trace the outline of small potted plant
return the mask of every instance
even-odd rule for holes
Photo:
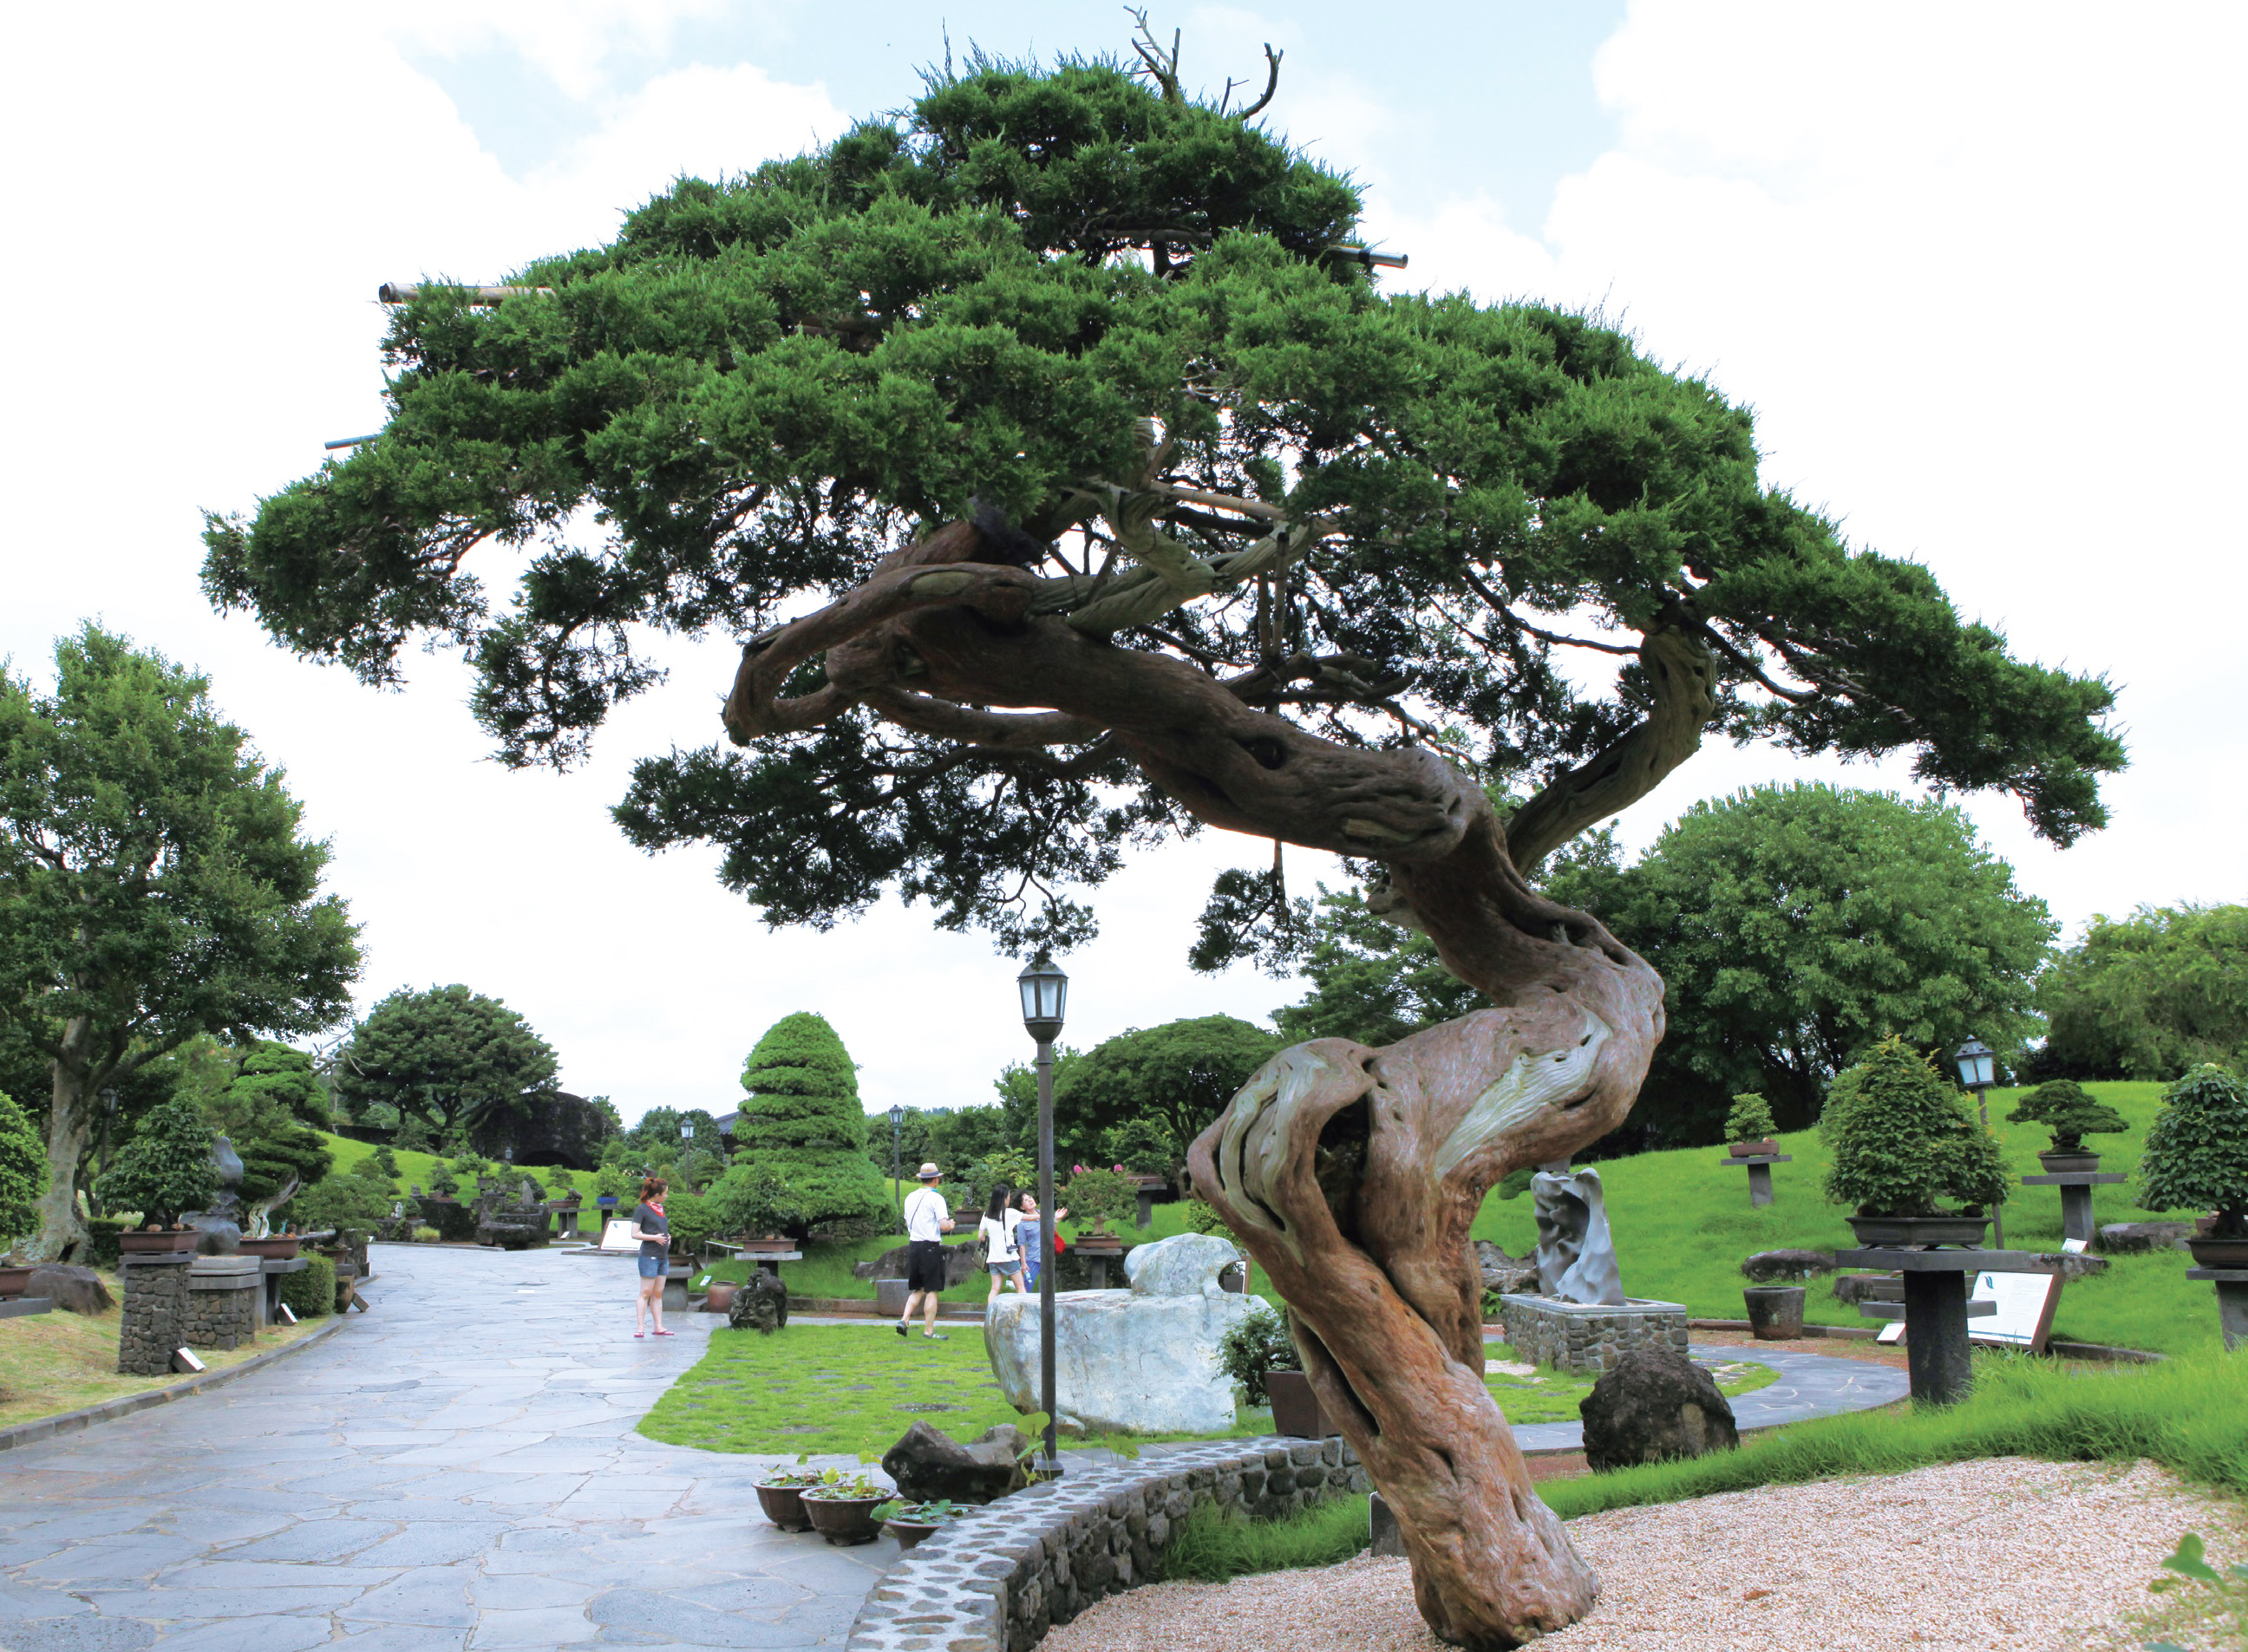
[[[1772,1139],[1777,1126],[1768,1103],[1759,1093],[1746,1093],[1735,1095],[1725,1124],[1731,1155],[1736,1158],[1776,1155],[1778,1143]]]
[[[125,1145],[99,1183],[103,1201],[110,1209],[140,1210],[145,1224],[141,1231],[120,1233],[120,1248],[126,1253],[161,1253],[195,1250],[202,1235],[178,1221],[183,1212],[207,1209],[218,1192],[217,1169],[213,1159],[214,1135],[194,1097],[181,1095],[149,1111],[131,1141]]]
[[[901,1503],[892,1505],[881,1529],[898,1542],[901,1551],[910,1549],[945,1524],[969,1511],[967,1508],[946,1498],[918,1504]]]
[[[1994,1139],[1982,1128],[1961,1093],[1900,1038],[1883,1039],[1866,1060],[1838,1075],[1830,1090],[1819,1128],[1833,1155],[1824,1188],[1829,1200],[1851,1207],[1850,1224],[1861,1245],[1979,1245],[1990,1220],[1987,1209],[2002,1202],[2009,1190],[2009,1175]],[[1957,1200],[1962,1209],[1946,1210],[1941,1200]]]
[[[2248,1269],[2248,1087],[2229,1070],[2210,1063],[2195,1066],[2165,1090],[2162,1108],[2147,1134],[2141,1169],[2140,1205],[2153,1210],[2186,1210],[2214,1212],[2186,1242],[2199,1266],[2212,1269]]]
[[[1323,1438],[1338,1431],[1326,1418],[1283,1316],[1261,1300],[1244,1318],[1223,1334],[1218,1346],[1218,1365],[1238,1386],[1244,1405],[1271,1407],[1276,1433],[1302,1438]]]
[[[756,1483],[755,1488],[762,1511],[778,1529],[798,1533],[810,1529],[810,1520],[802,1505],[802,1491],[823,1483],[823,1471],[801,1467],[806,1458],[799,1456],[798,1469],[772,1471]]]
[[[823,1473],[819,1483],[805,1489],[800,1495],[803,1510],[815,1530],[832,1546],[852,1546],[874,1540],[880,1533],[881,1521],[879,1510],[894,1499],[894,1493],[881,1487],[863,1473],[848,1477],[832,1468]]]
[[[2098,1100],[2074,1080],[2057,1080],[2039,1085],[2023,1098],[2007,1115],[2008,1123],[2039,1123],[2052,1134],[2052,1148],[2038,1153],[2039,1161],[2048,1174],[2097,1171],[2100,1155],[2084,1148],[2083,1137],[2088,1134],[2121,1133],[2128,1128],[2127,1121],[2114,1109]]]

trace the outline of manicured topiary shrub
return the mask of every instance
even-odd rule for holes
[[[1980,1125],[1963,1094],[1939,1074],[1933,1064],[1896,1037],[1882,1040],[1868,1059],[1838,1075],[1830,1090],[1819,1128],[1833,1156],[1825,1182],[1826,1196],[1864,1217],[1922,1217],[1946,1214],[1938,1200],[1955,1199],[1971,1215],[2003,1202],[2009,1189],[2009,1173],[1995,1141]]]
[[[14,1237],[31,1232],[38,1224],[37,1206],[46,1179],[45,1152],[35,1128],[9,1095],[0,1092],[0,1251]]]
[[[307,1265],[303,1271],[280,1275],[279,1299],[300,1320],[326,1316],[333,1312],[335,1286],[335,1266],[330,1258],[314,1253],[305,1257]]]
[[[867,1124],[857,1091],[854,1064],[830,1025],[816,1013],[796,1012],[773,1024],[752,1052],[741,1080],[748,1093],[733,1128],[737,1162],[769,1171],[786,1185],[798,1215],[789,1230],[802,1237],[812,1227],[841,1222],[879,1221],[888,1210],[888,1186],[867,1156]]]
[[[2143,1208],[2157,1210],[2187,1210],[2216,1212],[2211,1237],[2248,1237],[2248,1089],[2236,1073],[2212,1063],[2194,1066],[2165,1091],[2162,1107],[2148,1133],[2142,1156],[2139,1202]]]
[[[2042,1124],[2052,1133],[2053,1151],[2066,1153],[2081,1152],[2085,1134],[2120,1133],[2128,1128],[2127,1121],[2114,1109],[2101,1102],[2073,1080],[2063,1079],[2043,1083],[2025,1095],[2007,1115],[2008,1122]]]
[[[217,1193],[216,1173],[211,1159],[214,1136],[196,1098],[182,1093],[149,1111],[99,1184],[102,1201],[111,1210],[140,1210],[143,1224],[175,1224],[182,1212],[207,1209]]]
[[[1773,1135],[1777,1127],[1769,1104],[1760,1093],[1748,1093],[1735,1095],[1724,1125],[1727,1141],[1759,1141]]]

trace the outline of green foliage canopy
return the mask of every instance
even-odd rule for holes
[[[1916,1217],[1941,1214],[1941,1198],[1957,1199],[1971,1214],[2004,1202],[2011,1189],[2011,1176],[1993,1137],[1982,1128],[1962,1094],[1901,1037],[1883,1038],[1863,1062],[1846,1070],[1833,1083],[1819,1128],[1833,1155],[1825,1182],[1826,1196],[1862,1216]]]
[[[219,607],[250,609],[287,647],[386,682],[416,638],[461,645],[476,669],[476,712],[509,763],[572,762],[611,709],[661,678],[639,641],[659,631],[744,638],[812,596],[849,592],[895,546],[972,520],[980,557],[1044,573],[1037,600],[1081,633],[1218,674],[1239,699],[1347,744],[1434,739],[1458,760],[1543,789],[1529,805],[1553,842],[1587,826],[1559,802],[1570,775],[1593,775],[1674,684],[1662,666],[1629,659],[1611,684],[1580,689],[1555,650],[1635,648],[1569,633],[1573,614],[1641,640],[1667,634],[1709,665],[1717,726],[1801,751],[1867,756],[1909,747],[1925,781],[2014,793],[2041,834],[2062,843],[2104,821],[2096,778],[2121,764],[2105,682],[2013,659],[1996,630],[1961,619],[1925,568],[1846,546],[1834,525],[1760,483],[1751,415],[1590,319],[1545,307],[1376,291],[1351,243],[1359,191],[1250,121],[1143,86],[1117,64],[1072,61],[1045,71],[981,60],[820,150],[717,182],[687,178],[632,214],[613,244],[528,263],[514,279],[553,293],[477,309],[467,290],[435,284],[392,311],[383,433],[241,517],[209,519],[203,585]],[[1093,717],[1048,741],[986,738],[977,699],[913,698],[915,662],[893,656],[881,674],[842,682],[807,659],[788,694],[826,693],[819,716],[751,742],[644,759],[617,817],[636,844],[716,843],[724,880],[777,922],[834,923],[894,886],[949,926],[989,925],[1012,950],[1082,937],[1092,919],[1061,892],[1105,880],[1128,848],[1194,824]],[[1279,890],[1236,873],[1195,956],[1204,968],[1263,946]],[[535,549],[509,601],[497,601],[472,570],[487,541]],[[589,506],[608,530],[600,545],[574,543],[565,524]]]
[[[1777,1128],[1769,1104],[1759,1093],[1744,1093],[1732,1097],[1732,1106],[1725,1120],[1725,1134],[1729,1140],[1738,1141],[1760,1141],[1772,1135]]]
[[[2219,1214],[2219,1233],[2233,1237],[2248,1231],[2248,1088],[2236,1073],[2211,1063],[2190,1069],[2165,1091],[2162,1109],[2148,1132],[2142,1159],[2139,1202],[2145,1209],[2205,1210]]]
[[[1092,1152],[1107,1132],[1133,1119],[1157,1124],[1170,1142],[1170,1164],[1182,1162],[1187,1146],[1212,1121],[1245,1082],[1281,1045],[1274,1034],[1231,1016],[1215,1015],[1180,1019],[1146,1030],[1134,1030],[1101,1042],[1055,1079],[1054,1102],[1057,1136],[1066,1135],[1074,1153]]]
[[[2126,1119],[2114,1108],[2097,1100],[2073,1080],[2053,1080],[2039,1085],[2025,1095],[2006,1116],[2010,1123],[2036,1122],[2050,1129],[2055,1152],[2080,1151],[2084,1134],[2123,1133],[2128,1127]]]
[[[554,1052],[520,1015],[499,1001],[456,984],[417,992],[401,989],[386,997],[359,1023],[336,1063],[336,1093],[355,1120],[383,1107],[420,1117],[442,1137],[461,1131],[471,1134],[506,1114],[525,1114],[553,1096],[559,1065]]]
[[[832,1025],[817,1013],[800,1011],[784,1017],[765,1032],[749,1058],[741,1082],[749,1093],[738,1113],[734,1130],[737,1163],[773,1175],[785,1185],[798,1213],[794,1231],[831,1223],[880,1221],[888,1208],[888,1189],[867,1157],[867,1128],[858,1094],[854,1065]]]
[[[112,1167],[101,1179],[101,1196],[111,1209],[140,1210],[144,1224],[173,1224],[183,1212],[207,1209],[219,1189],[212,1155],[214,1134],[195,1097],[182,1093],[152,1111],[132,1139],[117,1154]]]
[[[261,1041],[243,1056],[237,1074],[202,1101],[205,1117],[214,1128],[229,1138],[243,1164],[243,1177],[237,1192],[246,1206],[266,1210],[283,1202],[296,1187],[316,1184],[333,1169],[333,1155],[324,1137],[305,1118],[323,1116],[326,1097],[309,1054],[271,1040]]]
[[[2038,1002],[2049,1018],[2047,1059],[2085,1075],[2162,1080],[2203,1062],[2248,1067],[2248,905],[2189,905],[2175,908],[2142,908],[2127,919],[2094,918],[2080,944],[2064,952],[2040,984]]]
[[[46,1162],[44,1146],[27,1116],[4,1092],[0,1092],[0,1247],[36,1225],[38,1196],[45,1182]]]

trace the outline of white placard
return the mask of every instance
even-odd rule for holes
[[[2057,1274],[2010,1272],[1977,1274],[1971,1299],[1994,1303],[1997,1313],[1969,1320],[1970,1340],[2039,1350],[2051,1320],[2052,1303],[2062,1281]]]
[[[1901,1344],[1903,1340],[1906,1330],[1906,1322],[1901,1319],[1889,1322],[1882,1326],[1876,1334],[1875,1340],[1878,1344],[1893,1345]]]
[[[610,1218],[605,1223],[601,1239],[598,1248],[604,1251],[637,1251],[638,1242],[631,1237],[634,1225],[633,1218]]]

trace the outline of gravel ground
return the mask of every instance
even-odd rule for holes
[[[1772,1488],[1582,1517],[1568,1529],[1604,1580],[1600,1602],[1587,1620],[1538,1644],[1561,1652],[1765,1652],[1790,1646],[1901,1646],[1917,1652],[2121,1651],[2137,1646],[2124,1627],[2156,1603],[2146,1587],[2183,1532],[2200,1531],[2216,1558],[2238,1559],[2248,1529],[2241,1505],[2183,1484],[2156,1465],[2068,1464],[2005,1458],[1937,1466],[1902,1475]],[[1229,1585],[1157,1584],[1112,1598],[1045,1638],[1041,1652],[1444,1652],[1415,1613],[1405,1561],[1360,1557],[1338,1566],[1254,1576]]]

